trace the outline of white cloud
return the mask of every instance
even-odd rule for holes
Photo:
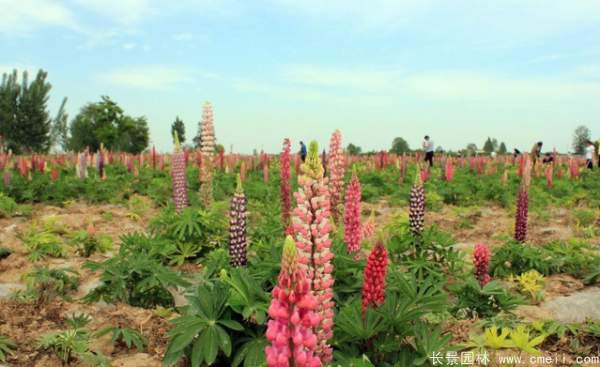
[[[123,49],[127,50],[131,50],[135,48],[136,48],[136,44],[132,42],[127,42],[129,43],[125,43],[122,45]]]
[[[46,26],[56,26],[77,29],[78,27],[73,15],[69,9],[61,2],[52,0],[0,0],[0,9],[4,9],[0,18],[0,34],[20,35],[27,34],[38,28]]]
[[[156,6],[163,2],[160,1],[142,0],[75,0],[81,6],[87,8],[116,22],[125,25],[133,25],[138,23],[150,16],[157,14],[157,10]],[[165,1],[163,5],[169,5]]]
[[[114,70],[99,76],[100,80],[117,86],[138,89],[149,89],[153,90],[160,89],[166,89],[181,83],[188,82],[192,79],[190,73],[187,69],[178,67],[156,66],[142,66],[138,67],[133,67]]]
[[[325,87],[339,87],[365,89],[372,90],[377,89],[388,88],[392,79],[397,79],[400,75],[399,70],[376,70],[354,69],[328,68],[312,65],[290,65],[283,68],[282,78],[290,82]]]

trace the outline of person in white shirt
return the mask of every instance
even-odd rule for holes
[[[434,144],[432,140],[431,140],[429,136],[425,136],[422,145],[422,147],[425,152],[425,161],[429,163],[429,164],[430,169],[433,165],[434,149]]]
[[[586,164],[588,169],[593,169],[593,161],[595,153],[595,147],[594,143],[588,140],[587,145],[585,149],[585,154]]]

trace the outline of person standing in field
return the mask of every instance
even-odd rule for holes
[[[598,168],[600,168],[600,140],[599,138],[596,142],[596,146],[597,162]]]
[[[595,154],[595,146],[593,142],[588,140],[587,145],[585,149],[585,153],[586,165],[588,169],[593,169],[593,161]]]
[[[422,147],[425,153],[425,161],[429,163],[429,164],[430,169],[433,165],[434,149],[434,144],[432,140],[431,140],[429,136],[425,136],[422,145]]]
[[[534,145],[531,151],[531,157],[533,166],[535,166],[537,162],[541,155],[542,145],[543,147],[543,142],[540,141],[535,144]]]
[[[300,152],[299,152],[302,162],[304,162],[307,155],[307,149],[305,145],[301,140],[300,143]]]

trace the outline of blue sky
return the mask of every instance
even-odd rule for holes
[[[571,133],[580,123],[589,126],[596,138],[600,135],[600,0],[504,0],[500,1],[432,0],[180,0],[176,2],[157,0],[0,0],[0,8],[6,10],[0,18],[0,71],[47,69],[52,86],[51,109],[55,112],[63,96],[69,97],[67,109],[71,117],[86,103],[99,100],[101,95],[111,95],[131,116],[145,115],[150,122],[152,143],[162,150],[171,150],[170,125],[177,114],[185,121],[188,139],[195,134],[203,102],[209,99],[214,107],[217,141],[237,151],[249,152],[254,148],[277,152],[285,136],[294,141],[316,139],[325,144],[334,128],[342,129],[345,144],[352,142],[367,150],[389,148],[394,136],[404,136],[413,147],[419,145],[423,134],[431,135],[436,143],[446,148],[461,148],[472,142],[481,146],[487,136],[497,137],[511,148],[529,149],[535,140],[544,140],[547,148],[570,149]]]

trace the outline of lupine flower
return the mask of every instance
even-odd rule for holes
[[[375,232],[376,225],[375,224],[375,219],[374,210],[372,210],[370,215],[366,222],[362,225],[361,234],[363,240],[367,240],[374,236]]]
[[[553,186],[554,167],[554,165],[549,165],[546,167],[545,174],[547,185],[548,188],[552,188]]]
[[[476,244],[474,249],[473,260],[475,276],[479,282],[481,286],[487,285],[491,279],[489,272],[489,265],[491,257],[491,253],[489,248],[485,245],[481,244]]]
[[[528,208],[529,201],[528,198],[528,192],[530,181],[531,164],[529,160],[526,160],[523,173],[522,182],[519,188],[518,192],[515,225],[515,238],[516,242],[525,243],[527,236]]]
[[[269,180],[269,167],[268,163],[262,166],[263,176],[263,182],[266,184],[268,184]]]
[[[10,186],[12,179],[12,174],[10,170],[9,169],[5,169],[3,175],[3,183],[5,187],[6,187]]]
[[[302,173],[298,180],[298,190],[295,194],[297,206],[293,212],[292,221],[298,249],[299,262],[307,274],[318,304],[316,311],[320,318],[320,322],[314,329],[318,339],[317,354],[324,365],[332,361],[332,348],[327,342],[333,335],[334,311],[333,290],[334,279],[332,275],[333,267],[331,261],[334,255],[331,251],[331,241],[329,234],[331,230],[329,206],[330,202],[327,181],[323,176],[323,169],[318,152],[318,144],[312,141],[306,159],[301,168]]]
[[[379,241],[369,255],[364,273],[363,287],[362,292],[362,314],[364,319],[368,307],[378,308],[385,300],[385,280],[388,262],[388,255],[386,250],[382,243]]]
[[[345,168],[344,161],[344,155],[342,147],[342,137],[341,132],[338,128],[332,135],[330,140],[328,169],[329,173],[329,184],[330,204],[330,208],[333,219],[336,224],[340,213],[341,193],[343,188],[344,168]]]
[[[449,182],[453,181],[454,175],[454,166],[452,160],[449,158],[448,158],[445,163],[445,171],[444,169],[445,175],[444,175],[445,180]]]
[[[348,254],[353,254],[357,255],[360,249],[361,241],[361,185],[355,172],[353,172],[352,177],[346,191],[345,199],[344,220],[344,240],[346,244]]]
[[[173,199],[176,210],[179,213],[188,206],[188,194],[187,190],[186,167],[184,155],[180,148],[179,140],[177,134],[174,134],[175,150],[172,156],[172,165],[171,169],[173,193]]]
[[[269,344],[265,350],[267,365],[271,367],[319,367],[323,364],[317,354],[318,340],[313,330],[321,321],[318,315],[315,311],[318,306],[318,300],[312,295],[310,281],[306,277],[306,272],[300,266],[298,253],[293,239],[289,235],[285,241],[282,258],[281,268],[277,283],[272,292],[273,297],[268,311],[269,317],[266,334]]]
[[[200,175],[201,186],[200,189],[200,198],[205,207],[209,207],[213,201],[213,165],[212,159],[215,152],[216,142],[213,121],[213,112],[212,105],[208,102],[206,102],[203,107],[201,127],[201,136],[200,147],[203,163]]]
[[[290,160],[291,144],[289,139],[285,137],[283,144],[283,150],[280,156],[280,190],[282,210],[282,220],[284,227],[288,227],[290,223],[291,201],[291,183]]]
[[[247,200],[244,193],[240,176],[238,173],[237,178],[237,186],[235,194],[231,201],[230,214],[230,222],[229,245],[230,261],[232,266],[237,267],[245,266],[247,262],[246,251],[247,247],[246,232]]]
[[[57,181],[59,177],[59,173],[55,165],[52,165],[51,172],[50,171],[50,176],[52,181]]]
[[[576,160],[572,158],[570,158],[569,163],[569,168],[570,178],[574,180],[574,179],[578,179],[580,176],[580,169]]]
[[[425,203],[425,193],[421,177],[421,173],[419,168],[417,165],[417,171],[415,177],[415,181],[411,190],[409,206],[409,224],[410,230],[413,236],[419,237],[422,233],[424,229]]]

